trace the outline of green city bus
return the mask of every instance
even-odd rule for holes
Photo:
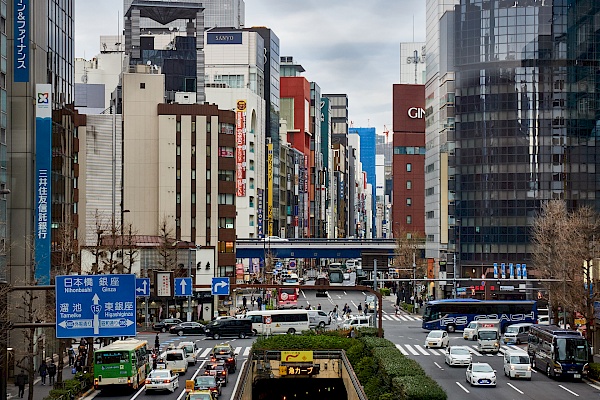
[[[94,351],[94,387],[97,389],[108,386],[120,385],[130,387],[136,389],[145,382],[146,377],[150,371],[151,367],[147,345],[147,341],[134,339],[117,340],[109,345]]]

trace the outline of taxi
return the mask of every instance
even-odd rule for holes
[[[205,390],[196,390],[189,392],[186,397],[186,400],[216,400],[216,398],[211,391]]]
[[[228,382],[228,375],[229,375],[227,366],[222,362],[213,362],[206,365],[204,369],[203,375],[207,375],[214,376],[218,383],[219,383],[224,387],[226,387]]]

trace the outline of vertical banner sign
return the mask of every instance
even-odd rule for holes
[[[510,279],[514,279],[514,265],[513,263],[509,263],[509,277]]]
[[[521,264],[516,264],[516,275],[517,279],[521,279]]]
[[[246,100],[237,100],[236,119],[236,191],[237,197],[244,197],[246,194]]]
[[[501,263],[501,277],[502,279],[506,279],[506,265],[505,263]]]
[[[527,279],[527,273],[526,264],[522,264],[521,269],[522,280],[523,279]]]
[[[493,267],[494,277],[496,280],[498,277],[498,263],[493,263]]]
[[[30,21],[29,14],[30,0],[14,0],[14,47],[13,51],[14,65],[14,82],[29,82],[30,68],[29,41]]]
[[[264,235],[264,230],[263,226],[264,218],[264,190],[262,189],[258,189],[258,204],[257,215],[258,233],[258,237],[263,239]]]
[[[273,144],[269,143],[267,146],[267,151],[268,155],[267,162],[268,173],[267,171],[268,187],[267,186],[268,193],[267,216],[268,219],[267,226],[268,236],[273,236]]]
[[[34,225],[35,237],[34,241],[35,253],[35,278],[38,285],[50,285],[50,279],[51,220],[51,172],[52,150],[51,144],[52,130],[52,96],[50,84],[36,84],[36,128],[35,132],[36,142],[36,159],[35,166],[36,170],[35,187],[35,206]]]

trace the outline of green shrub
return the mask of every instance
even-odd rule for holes
[[[354,365],[358,364],[365,354],[365,347],[363,343],[359,341],[354,341],[353,345],[346,351],[347,356],[351,364]]]
[[[402,302],[401,306],[402,308],[403,309],[411,313],[414,312],[414,305],[408,303]]]
[[[62,396],[68,397],[70,393],[70,391],[63,389],[52,389],[51,391],[50,389],[49,396],[45,398],[48,399],[52,400],[60,398]]]
[[[590,363],[589,366],[589,378],[596,380],[600,380],[600,363]]]
[[[403,376],[394,378],[392,381],[393,393],[400,393],[400,398],[414,400],[447,400],[447,395],[443,389],[432,379],[428,376]]]
[[[380,288],[379,290],[382,296],[389,296],[390,294],[390,289],[388,288]]]
[[[312,350],[335,349],[339,349],[348,350],[352,345],[354,340],[348,338],[324,335],[308,334],[306,335],[277,335],[266,338],[260,338],[255,341],[252,347],[253,350],[295,350],[308,349]]]
[[[358,339],[365,344],[365,346],[370,350],[381,347],[392,348],[397,350],[395,344],[388,340],[383,338],[367,336],[363,336]]]
[[[390,351],[389,348],[377,348],[373,350],[373,355],[379,366],[380,372],[391,385],[391,379],[396,377],[407,376],[424,376],[425,372],[417,362],[401,354],[398,350],[394,351]]]
[[[370,327],[361,327],[356,330],[357,332],[357,337],[362,337],[366,336],[371,337],[377,337],[378,333],[378,328]]]

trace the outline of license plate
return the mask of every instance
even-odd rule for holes
[[[126,383],[127,381],[127,379],[125,378],[118,378],[118,382],[121,383]]]
[[[574,378],[578,379],[581,378],[581,374],[576,374],[575,373]]]
[[[486,379],[483,379],[479,381],[480,383],[485,384],[489,384],[490,382],[490,381]]]

